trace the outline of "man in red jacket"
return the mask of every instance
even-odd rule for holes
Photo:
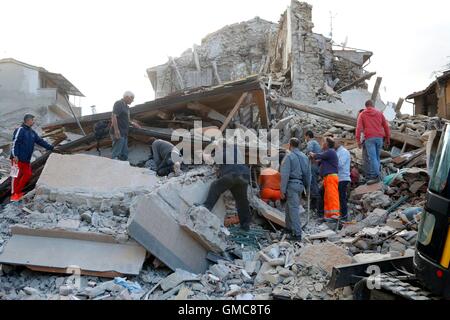
[[[383,113],[375,109],[373,102],[370,100],[365,103],[366,108],[358,117],[356,132],[356,138],[359,148],[362,148],[361,135],[363,132],[364,136],[364,145],[367,151],[369,163],[368,165],[369,169],[368,179],[369,178],[368,184],[374,184],[381,180],[381,171],[380,154],[383,147],[383,139],[386,146],[390,146],[390,131],[389,124],[383,114]]]

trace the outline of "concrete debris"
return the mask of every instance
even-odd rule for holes
[[[299,255],[296,259],[297,263],[305,264],[306,265],[319,267],[325,271],[329,274],[331,274],[332,268],[339,265],[345,265],[351,263],[351,258],[346,250],[335,245],[331,243],[322,243],[324,244],[312,245],[307,246],[301,250]]]
[[[46,195],[50,201],[63,202],[71,204],[78,207],[87,206],[94,209],[99,210],[106,201],[110,203],[110,208],[122,205],[130,195],[144,194],[153,191],[157,184],[157,180],[148,170],[132,167],[126,162],[118,161],[100,157],[84,155],[67,155],[51,154],[39,179],[36,186],[36,195]]]
[[[294,0],[277,24],[257,18],[225,27],[205,37],[200,45],[186,51],[178,58],[169,58],[168,63],[146,70],[158,99],[130,109],[130,115],[143,121],[143,129],[130,129],[130,162],[110,160],[111,142],[108,137],[97,143],[93,134],[79,136],[77,121],[69,119],[46,126],[44,132],[53,142],[61,139],[61,148],[72,155],[52,154],[48,157],[38,149],[33,155],[33,176],[27,190],[37,187],[24,197],[24,205],[6,204],[0,208],[0,273],[2,280],[0,299],[97,300],[180,300],[233,299],[237,300],[300,299],[304,300],[351,299],[351,287],[333,291],[327,288],[334,267],[356,263],[365,263],[413,255],[427,191],[431,144],[444,119],[403,115],[377,98],[375,104],[388,118],[392,129],[392,149],[382,151],[382,181],[368,186],[362,152],[354,141],[357,112],[371,96],[366,81],[374,75],[364,69],[372,55],[369,51],[340,48],[329,39],[313,32],[312,5]],[[254,222],[249,231],[240,230],[235,201],[226,192],[211,211],[201,206],[215,177],[210,165],[187,165],[180,176],[157,177],[155,163],[148,147],[149,136],[170,140],[175,129],[183,128],[200,142],[212,141],[204,128],[225,130],[234,127],[239,140],[261,141],[251,129],[280,128],[280,141],[283,145],[296,136],[305,148],[304,134],[311,129],[320,143],[326,135],[340,140],[352,155],[352,183],[348,204],[350,220],[335,226],[324,224],[312,211],[301,214],[302,224],[306,222],[302,241],[291,243],[279,229],[286,226],[283,204],[268,205],[258,197],[259,189],[249,190],[249,200]],[[8,147],[0,146],[0,198],[6,201],[10,194]],[[109,113],[79,119],[85,128],[92,128],[97,120],[110,119]],[[73,264],[81,267],[81,276],[74,280],[69,269]],[[2,122],[15,117],[0,120],[0,141],[6,132]],[[203,121],[203,128],[195,128],[193,121]],[[96,156],[98,144],[103,156]],[[17,268],[19,264],[31,269]],[[104,281],[105,276],[115,281]],[[388,117],[394,111],[396,118]]]
[[[160,285],[163,290],[163,291],[167,291],[176,287],[182,283],[188,281],[196,281],[200,278],[196,275],[185,271],[178,268],[175,272],[163,280],[160,284]]]

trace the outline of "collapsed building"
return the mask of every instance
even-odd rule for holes
[[[376,89],[369,93],[365,81],[375,74],[363,70],[372,52],[334,48],[331,40],[312,32],[312,6],[293,0],[278,25],[260,19],[229,26],[206,37],[202,43],[164,65],[147,70],[157,99],[130,108],[131,117],[142,124],[142,129],[130,128],[130,163],[111,160],[111,141],[108,136],[97,142],[93,129],[96,122],[110,119],[111,112],[58,121],[44,126],[44,135],[65,154],[44,154],[32,163],[34,174],[27,187],[24,206],[8,204],[10,181],[6,176],[0,185],[0,200],[3,204],[0,226],[0,299],[85,299],[100,300],[123,299],[149,300],[156,299],[229,299],[244,300],[277,299],[352,299],[352,287],[356,282],[337,283],[336,275],[352,266],[394,257],[409,262],[417,239],[417,222],[425,197],[428,179],[427,162],[435,131],[443,125],[441,119],[399,114],[391,123],[393,147],[382,154],[384,181],[368,187],[362,179],[353,186],[349,201],[351,222],[343,225],[341,231],[321,222],[309,213],[301,217],[305,224],[305,239],[300,243],[288,242],[280,230],[286,225],[284,212],[265,204],[258,196],[257,178],[263,159],[259,158],[251,165],[252,179],[249,197],[254,222],[248,234],[239,230],[235,204],[230,194],[224,194],[212,211],[193,206],[203,201],[215,176],[211,167],[203,164],[189,165],[180,177],[158,177],[151,169],[151,156],[148,144],[150,136],[171,141],[178,130],[184,129],[183,137],[207,146],[212,140],[203,129],[212,127],[222,133],[228,128],[237,129],[238,138],[262,139],[254,132],[259,129],[280,129],[283,142],[296,135],[302,140],[305,130],[314,130],[319,140],[328,135],[340,140],[352,154],[352,167],[362,170],[362,155],[355,142],[356,113],[368,98],[376,97],[378,109],[385,108]],[[70,275],[77,272],[82,276],[78,285]],[[202,121],[202,128],[195,127],[195,121]]]
[[[219,85],[225,82],[234,81],[255,74],[264,75],[270,87],[281,87],[284,94],[307,104],[313,105],[323,100],[339,100],[337,93],[356,88],[367,89],[366,81],[375,75],[364,70],[365,65],[373,54],[369,51],[335,47],[331,39],[313,32],[312,13],[312,5],[292,0],[291,5],[282,16],[278,25],[259,18],[225,27],[205,37],[200,45],[186,51],[178,58],[172,58],[165,64],[147,69],[148,75],[155,92],[155,97],[160,98],[181,91],[195,87]],[[386,108],[380,100],[377,107]],[[358,102],[360,108],[362,99],[350,103]]]

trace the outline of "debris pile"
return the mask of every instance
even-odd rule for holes
[[[179,146],[188,155],[192,146],[182,144],[188,139],[205,148],[211,141],[210,129],[223,135],[225,128],[235,128],[237,139],[259,141],[254,129],[281,129],[281,145],[296,136],[304,144],[305,131],[312,130],[319,141],[328,136],[339,139],[352,154],[352,170],[364,172],[363,155],[355,140],[355,128],[358,111],[371,96],[364,81],[376,74],[366,72],[363,67],[373,54],[367,51],[336,48],[331,40],[313,32],[311,5],[293,0],[290,8],[283,14],[278,25],[258,18],[226,27],[206,37],[202,44],[161,66],[147,70],[158,99],[130,108],[130,116],[142,124],[140,129],[130,128],[130,163],[111,160],[111,141],[109,137],[97,140],[93,131],[94,124],[111,118],[110,112],[56,122],[44,128],[45,135],[63,154],[36,153],[32,163],[33,176],[27,187],[23,205],[7,204],[11,190],[8,156],[0,157],[0,199],[5,205],[1,208],[0,231],[0,299],[142,300],[203,299],[261,300],[268,299],[351,299],[352,288],[332,290],[328,285],[337,267],[387,259],[412,256],[429,181],[427,163],[437,130],[443,127],[441,119],[399,114],[392,122],[392,147],[382,153],[383,181],[368,186],[362,176],[352,183],[349,199],[349,222],[328,225],[311,212],[302,213],[303,241],[290,243],[280,230],[286,226],[282,204],[272,208],[258,197],[257,174],[263,161],[260,154],[252,166],[252,182],[248,196],[253,215],[251,230],[244,232],[237,227],[236,205],[229,193],[224,194],[211,211],[201,206],[215,177],[214,170],[202,161],[188,164],[180,176],[156,177],[148,145],[150,138],[184,140]],[[382,111],[386,107],[379,98],[375,106]]]

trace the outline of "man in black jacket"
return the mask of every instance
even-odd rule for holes
[[[245,231],[249,231],[251,221],[251,217],[247,193],[250,177],[250,171],[241,156],[236,145],[232,146],[228,145],[223,149],[223,164],[220,165],[218,175],[218,179],[212,183],[204,206],[211,211],[214,207],[221,195],[228,190],[230,190],[236,202],[237,210],[240,222],[240,228]]]

